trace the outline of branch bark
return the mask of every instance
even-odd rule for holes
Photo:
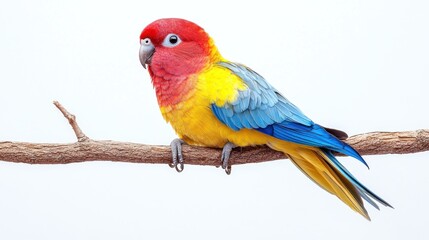
[[[171,159],[171,152],[169,146],[150,145],[126,142],[122,142],[101,140],[92,140],[85,135],[76,122],[76,117],[68,112],[61,104],[55,101],[54,104],[63,114],[69,122],[72,127],[77,138],[77,142],[65,144],[32,143],[24,142],[14,142],[8,141],[0,142],[0,160],[11,162],[34,164],[62,164],[89,161],[107,161],[141,163],[166,164],[170,163]],[[356,135],[344,140],[353,147],[362,155],[397,154],[403,154],[421,152],[429,150],[429,129],[422,130],[398,132],[375,132]],[[270,148],[263,146],[261,147],[246,147],[239,150],[233,150],[230,161],[231,165],[238,164],[255,163],[288,158],[284,154],[270,149]],[[221,154],[221,150],[201,147],[193,147],[184,145],[183,148],[183,154],[186,164],[219,166]]]

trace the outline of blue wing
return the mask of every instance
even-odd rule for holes
[[[363,158],[350,146],[329,133],[325,129],[308,118],[294,105],[284,97],[276,90],[260,75],[244,65],[230,62],[218,62],[218,66],[228,69],[234,74],[243,80],[248,88],[239,92],[237,99],[233,102],[228,102],[222,106],[217,106],[214,102],[211,106],[212,111],[218,119],[229,127],[237,131],[244,128],[253,129],[283,140],[310,146],[318,147],[337,152],[354,157],[366,165],[367,165]]]

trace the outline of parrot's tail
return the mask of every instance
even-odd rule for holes
[[[347,170],[334,156],[331,151],[313,147],[309,147],[282,141],[275,142],[268,145],[277,151],[281,151],[285,153],[300,170],[322,188],[335,195],[346,204],[355,211],[359,213],[367,219],[371,220],[364,206],[362,198],[363,199],[379,210],[379,208],[375,202],[376,201],[382,204],[382,205],[392,207],[391,205],[372,192],[357,180]]]

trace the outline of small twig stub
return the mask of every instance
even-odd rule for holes
[[[72,128],[77,138],[78,142],[82,142],[91,140],[83,133],[83,132],[77,123],[75,115],[72,114],[67,111],[65,107],[64,107],[57,101],[53,101],[53,104],[62,112],[64,116],[68,121]]]

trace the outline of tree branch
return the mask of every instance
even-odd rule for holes
[[[90,161],[107,161],[124,162],[143,163],[166,164],[171,162],[171,152],[169,146],[159,146],[125,142],[92,140],[85,135],[76,122],[76,117],[68,112],[61,104],[56,101],[53,104],[62,112],[64,116],[69,122],[78,140],[76,143],[62,144],[32,143],[4,141],[0,143],[0,160],[11,162],[27,163],[32,164],[60,164]],[[416,131],[394,132],[375,132],[356,135],[349,138],[345,141],[357,150],[362,155],[397,154],[401,154],[421,152],[429,150],[429,130],[418,130]],[[287,158],[284,154],[264,146],[262,147],[246,147],[239,150],[234,150],[231,156],[230,164],[241,164],[262,162]],[[183,154],[186,164],[201,165],[211,165],[216,166],[220,165],[221,150],[217,149],[198,147],[185,146],[183,148]]]

